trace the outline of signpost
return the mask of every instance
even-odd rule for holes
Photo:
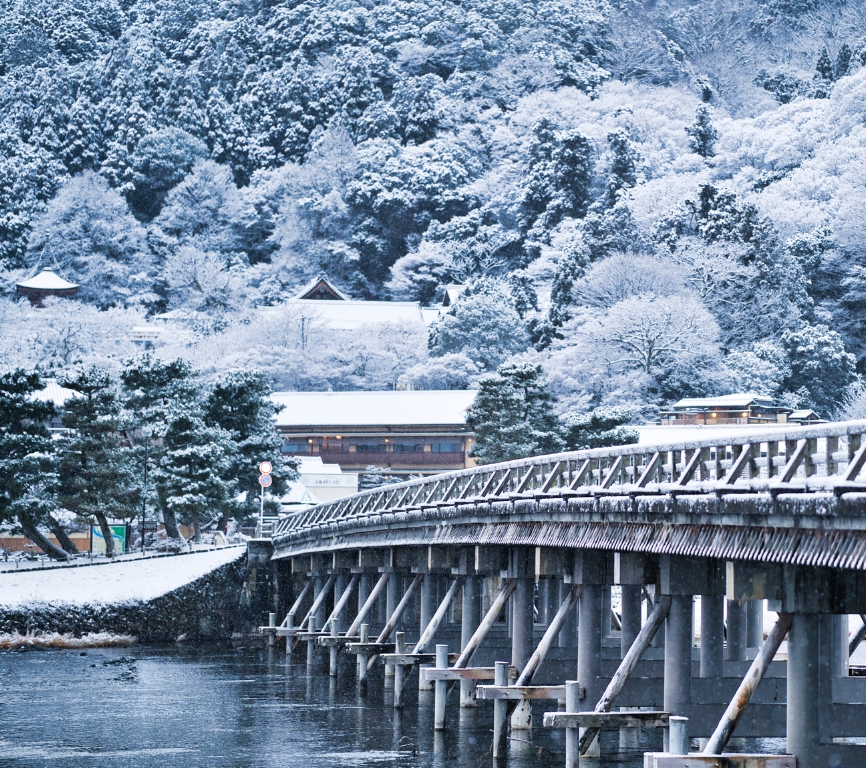
[[[267,461],[262,461],[259,466],[260,475],[259,479],[260,489],[260,508],[259,535],[261,535],[263,529],[264,515],[264,490],[272,484],[272,479],[271,474],[273,467],[271,463]]]

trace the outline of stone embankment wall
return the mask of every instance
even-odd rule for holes
[[[130,601],[104,605],[36,604],[22,608],[0,608],[0,633],[70,633],[76,636],[94,632],[108,632],[135,636],[144,643],[172,642],[180,638],[189,641],[217,640],[230,638],[235,633],[250,633],[257,617],[250,616],[249,602],[245,597],[249,566],[246,558],[241,558],[171,592],[147,601]]]

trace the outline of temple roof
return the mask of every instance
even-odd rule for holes
[[[43,290],[47,291],[58,290],[69,290],[78,288],[80,286],[64,279],[51,270],[45,269],[35,276],[22,282],[16,283],[16,287],[33,290]]]

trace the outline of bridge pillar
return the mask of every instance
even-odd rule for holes
[[[577,639],[577,618],[579,608],[570,612],[566,618],[557,640],[557,646],[560,648],[569,648],[576,651]],[[572,586],[563,579],[557,580],[558,597],[558,601],[560,605],[564,602],[568,593]],[[570,656],[569,658],[576,660],[576,656]]]
[[[816,614],[796,614],[788,637],[786,734],[787,752],[796,756],[798,768],[826,768],[826,763],[820,763],[820,736],[819,721],[822,701],[819,692],[821,662],[820,653],[820,616]]]
[[[386,604],[385,621],[387,622],[394,613],[401,596],[400,593],[403,579],[397,573],[392,571],[389,575],[386,587]],[[389,678],[394,677],[394,666],[390,664],[384,664],[384,677]],[[402,622],[398,618],[394,628],[395,631],[402,627]]]
[[[665,637],[663,703],[664,709],[672,715],[688,716],[691,697],[692,651],[694,637],[693,614],[693,590],[703,590],[716,570],[707,559],[679,557],[663,555],[660,560],[660,593],[671,597],[671,605],[665,624]]]
[[[627,652],[631,647],[641,628],[641,616],[642,598],[641,585],[631,584],[622,584],[621,591],[621,658],[624,658]]]
[[[746,648],[760,648],[763,643],[764,602],[761,598],[757,600],[750,600],[746,602]]]
[[[346,571],[341,571],[336,575],[334,590],[334,603],[336,604],[340,599],[347,586],[348,578]],[[338,615],[334,617],[334,628],[330,628],[333,635],[334,629],[338,635],[345,631],[345,607]]]
[[[724,596],[701,594],[701,634],[700,657],[700,678],[706,678],[717,679],[723,677],[724,649]]]
[[[726,620],[726,660],[731,661],[744,661],[746,654],[746,625],[745,602],[728,599],[727,603]]]
[[[461,651],[465,649],[481,621],[481,588],[479,576],[466,575],[462,590]],[[460,680],[460,707],[477,707],[476,695],[476,683],[472,680]]]
[[[533,651],[533,630],[534,626],[533,601],[535,566],[534,552],[525,547],[515,547],[510,551],[509,576],[518,579],[511,602],[512,608],[512,665],[516,667],[518,675],[522,672]],[[519,701],[512,714],[511,721],[512,729],[531,729],[531,705],[528,700]]]
[[[672,595],[671,607],[666,622],[666,632],[664,666],[664,710],[673,715],[686,716],[691,697],[691,677],[693,634],[693,620],[692,616],[693,600],[692,595]]]

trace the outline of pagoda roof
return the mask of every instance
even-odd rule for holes
[[[349,300],[349,296],[340,291],[325,275],[321,274],[315,278],[304,286],[294,298],[301,300],[319,300],[342,301]]]
[[[33,290],[52,291],[65,291],[79,288],[79,285],[70,282],[64,279],[51,270],[45,269],[35,276],[27,280],[16,283],[16,287]]]

